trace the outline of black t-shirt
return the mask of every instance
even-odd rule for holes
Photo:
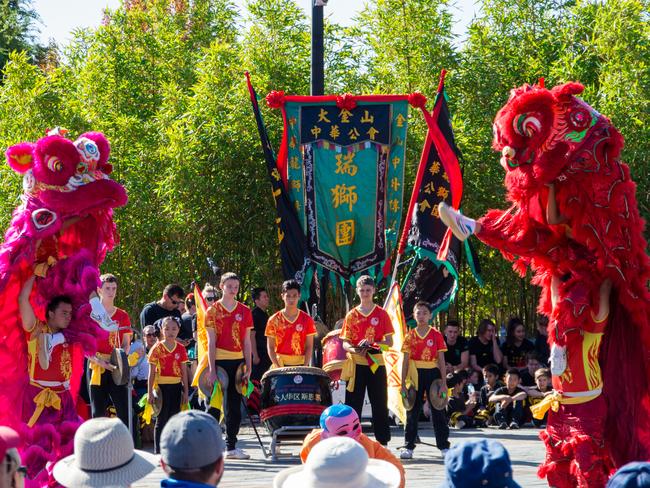
[[[479,408],[491,410],[491,406],[489,402],[489,399],[495,392],[503,387],[503,385],[499,380],[495,385],[494,389],[492,389],[486,384],[481,388],[479,398]]]
[[[539,359],[539,362],[545,365],[548,365],[548,361],[550,354],[550,347],[547,341],[549,336],[538,334],[535,339],[534,347]]]
[[[526,367],[526,354],[535,349],[533,343],[527,339],[525,339],[519,347],[514,344],[509,344],[507,343],[503,345],[502,350],[503,354],[507,357],[509,367],[524,368]]]
[[[507,395],[512,397],[519,393],[525,392],[524,391],[524,390],[518,386],[516,387],[512,393],[509,392],[507,386],[503,386],[503,387],[497,389],[494,393],[494,395]]]
[[[256,306],[252,309],[253,327],[255,332],[257,353],[260,359],[268,357],[267,346],[267,340],[265,335],[265,331],[269,316],[265,311]]]
[[[482,368],[489,364],[496,364],[496,362],[493,353],[493,345],[491,340],[486,344],[482,343],[477,336],[470,338],[469,345],[469,351],[470,355],[476,355],[477,365]]]
[[[187,312],[182,315],[181,320],[181,328],[178,335],[178,339],[191,341],[188,347],[192,347],[194,343],[193,338],[193,324],[194,318],[196,314],[191,314]]]
[[[181,314],[178,309],[168,310],[159,305],[156,301],[145,305],[142,310],[140,316],[141,331],[146,325],[154,325],[156,321],[168,316],[174,316],[181,320]]]
[[[448,363],[454,366],[461,364],[461,355],[464,351],[468,351],[468,342],[466,338],[461,336],[458,336],[455,344],[453,345],[448,344],[446,336],[444,339],[447,346],[447,350],[444,354],[445,359],[446,363]]]
[[[526,369],[521,372],[521,385],[528,387],[536,385],[535,381],[534,376],[529,373],[528,369]]]

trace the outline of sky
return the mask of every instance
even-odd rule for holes
[[[114,8],[119,6],[121,0],[33,0],[33,6],[41,17],[40,36],[42,42],[46,44],[52,39],[61,45],[66,43],[72,38],[71,33],[75,28],[84,27],[95,27],[101,22],[103,9],[107,7]],[[330,16],[333,21],[343,25],[349,25],[355,14],[363,8],[364,0],[330,0],[325,10],[325,15]],[[463,34],[467,25],[476,13],[475,0],[457,0],[456,4],[452,9],[456,22],[454,32],[459,35]],[[306,11],[310,11],[311,0],[295,0]],[[236,5],[243,7],[245,0],[235,0]]]

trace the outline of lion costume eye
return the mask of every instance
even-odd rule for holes
[[[49,156],[46,160],[46,164],[49,169],[53,172],[60,172],[63,168],[63,164],[60,159],[56,156]]]
[[[532,114],[526,113],[520,115],[513,120],[513,128],[517,134],[529,138],[540,132],[542,127],[541,123],[537,116]]]

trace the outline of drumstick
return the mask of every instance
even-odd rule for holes
[[[250,413],[242,395],[241,398],[241,402],[248,416],[250,422],[256,435],[261,448],[266,459],[267,458],[268,458],[266,451],[260,436],[258,432],[255,424]]]

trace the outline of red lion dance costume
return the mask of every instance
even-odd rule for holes
[[[7,149],[6,159],[11,168],[23,175],[22,204],[15,210],[0,251],[0,420],[0,424],[10,425],[21,433],[24,444],[21,455],[28,469],[27,486],[51,486],[56,484],[50,474],[53,463],[72,452],[74,434],[81,420],[76,413],[74,404],[83,372],[83,355],[92,356],[95,351],[95,337],[108,334],[90,317],[89,295],[97,290],[100,264],[117,242],[118,236],[113,220],[113,208],[124,205],[127,200],[125,189],[108,177],[112,169],[108,161],[110,147],[107,139],[99,132],[85,133],[74,142],[64,137],[65,132],[57,129],[35,143],[20,143]],[[44,306],[56,295],[65,295],[72,300],[72,318],[68,327],[63,331],[64,340],[48,369],[42,369],[34,358],[32,334],[23,330],[17,296],[31,275],[37,275],[29,300],[40,323],[46,322]]]
[[[614,468],[631,461],[650,459],[650,356],[650,297],[647,287],[650,270],[643,230],[628,166],[620,161],[623,138],[610,121],[576,96],[584,90],[579,83],[568,83],[549,90],[541,86],[526,85],[512,91],[508,103],[496,114],[493,147],[502,153],[501,163],[506,171],[507,198],[512,205],[507,211],[491,210],[476,222],[441,203],[441,218],[461,240],[473,233],[486,244],[499,249],[523,278],[528,267],[534,272],[533,282],[543,288],[538,311],[548,316],[554,393],[543,402],[539,415],[549,408],[548,428],[539,434],[546,446],[546,458],[538,473],[553,487],[603,487]]]

